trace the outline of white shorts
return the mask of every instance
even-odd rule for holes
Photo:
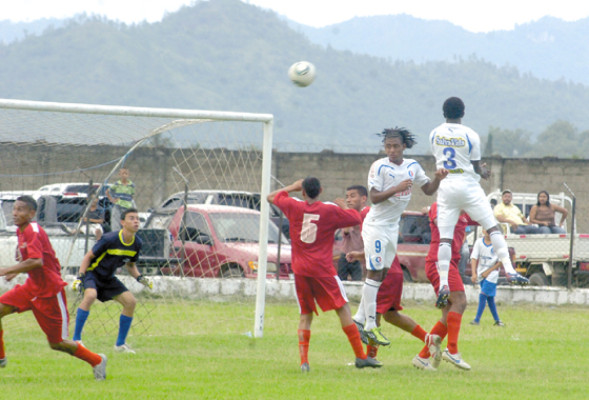
[[[399,224],[381,225],[369,225],[364,222],[362,229],[362,236],[364,244],[366,267],[368,271],[379,271],[385,268],[389,268],[392,264],[397,251],[397,247],[399,227]]]
[[[437,198],[438,208],[437,225],[440,232],[440,238],[453,239],[454,228],[462,209],[473,219],[476,221],[486,230],[497,225],[491,206],[482,188],[478,182],[471,180],[454,179],[450,180],[445,179],[439,186]]]

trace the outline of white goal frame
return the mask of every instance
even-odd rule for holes
[[[107,115],[131,117],[173,118],[172,127],[200,122],[213,121],[258,122],[263,124],[262,168],[261,187],[261,199],[265,200],[269,192],[271,180],[271,169],[273,126],[273,114],[267,114],[179,109],[155,108],[67,103],[4,99],[0,99],[0,109],[7,109],[31,111],[85,114]],[[267,252],[269,213],[269,203],[261,200],[261,212],[259,236],[258,272],[254,329],[254,337],[263,337],[267,263]],[[147,139],[170,129],[171,125],[164,125],[151,131],[141,140],[130,148],[130,152]]]

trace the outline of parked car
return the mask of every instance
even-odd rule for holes
[[[183,206],[175,210],[162,210],[151,214],[144,228],[138,232],[139,237],[148,237],[141,231],[159,229],[162,235],[170,235],[170,262],[164,261],[160,269],[161,274],[191,277],[241,277],[252,278],[257,277],[258,264],[260,212],[242,207],[224,206],[204,204],[205,205],[189,205],[186,210]],[[279,231],[277,226],[270,221],[268,235],[267,277],[276,277],[277,270],[281,279],[288,279],[291,272],[291,248],[286,239],[281,234],[280,253],[280,260],[278,260],[278,251]],[[163,242],[165,248],[165,237]]]
[[[244,191],[218,190],[193,190],[187,192],[187,204],[212,204],[241,207],[250,209],[260,211],[261,207],[261,197],[260,193],[256,193]],[[289,239],[289,223],[287,219],[282,213],[279,208],[272,204],[269,204],[270,212],[270,218],[276,225],[280,227],[284,235]],[[155,210],[170,209],[177,209],[183,205],[185,192],[179,192],[172,195],[162,202],[162,204]]]
[[[0,228],[7,229],[10,231],[15,231],[16,229],[13,221],[12,210],[15,202],[18,197],[25,195],[33,196],[36,191],[28,190],[14,190],[10,191],[0,191],[0,206],[2,210],[2,219],[4,222],[4,226]]]

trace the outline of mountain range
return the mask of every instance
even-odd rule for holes
[[[39,32],[28,26],[26,35],[10,39],[5,36],[6,21],[0,22],[0,78],[0,97],[36,100],[273,113],[275,117],[275,146],[278,150],[305,151],[376,152],[381,146],[375,134],[384,128],[397,125],[411,129],[419,137],[415,153],[427,153],[427,133],[442,121],[441,105],[445,98],[455,95],[462,97],[468,106],[465,122],[484,136],[492,128],[523,131],[533,139],[557,121],[567,121],[581,131],[589,130],[589,114],[585,109],[589,96],[584,58],[589,56],[583,38],[589,22],[568,23],[548,18],[504,32],[473,34],[445,22],[420,20],[406,16],[359,18],[321,29],[298,25],[272,12],[235,0],[199,1],[165,16],[161,22],[126,25],[98,17],[84,16],[46,24]],[[291,63],[304,59],[313,62],[318,70],[316,82],[306,88],[298,88],[289,82],[286,73]]]

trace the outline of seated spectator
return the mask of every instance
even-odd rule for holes
[[[493,210],[496,218],[499,222],[509,223],[511,232],[517,234],[534,234],[539,233],[539,228],[535,225],[529,224],[521,210],[515,205],[511,203],[512,199],[512,193],[509,189],[502,192],[502,202],[496,205]]]
[[[80,228],[80,233],[84,234],[87,232],[90,234],[95,234],[96,240],[100,240],[103,234],[103,230],[102,225],[105,220],[105,213],[104,209],[98,206],[98,200],[97,195],[93,194],[89,196],[90,206],[86,213],[86,217],[82,217],[82,224]]]
[[[567,233],[562,227],[569,212],[563,207],[550,203],[550,197],[548,191],[543,190],[538,193],[537,204],[531,208],[529,218],[531,223],[537,224],[539,227],[539,233]],[[555,222],[555,213],[557,212],[561,213],[560,223],[557,226]]]

